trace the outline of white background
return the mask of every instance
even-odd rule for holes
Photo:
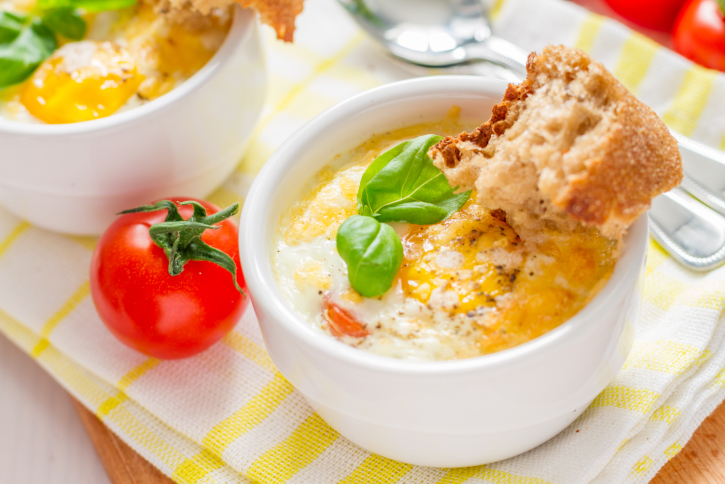
[[[68,395],[38,364],[0,334],[0,483],[5,484],[111,484]]]

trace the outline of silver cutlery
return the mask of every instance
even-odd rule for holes
[[[718,266],[725,261],[725,194],[725,153],[707,146],[671,131],[672,135],[677,139],[684,166],[685,176],[680,187],[655,198],[649,213],[649,222],[651,234],[674,259],[693,270],[706,271]]]
[[[524,78],[527,53],[513,44],[492,35],[487,14],[479,0],[450,0],[445,2],[433,0],[339,0],[340,4],[347,9],[359,26],[376,40],[393,55],[407,62],[427,67],[448,67],[476,61],[486,61],[508,68]]]
[[[526,74],[525,65],[527,53],[509,42],[492,35],[487,10],[481,0],[338,0],[363,30],[394,56],[406,62],[420,66],[441,68],[484,61],[511,71],[515,78],[522,79]],[[678,134],[671,132],[678,142],[683,161],[685,177],[680,187],[656,198],[649,213],[649,222],[652,236],[680,263],[693,270],[706,271],[725,263],[725,153]]]

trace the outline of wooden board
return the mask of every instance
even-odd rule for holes
[[[172,481],[135,452],[110,430],[92,413],[74,399],[72,400],[100,458],[113,484],[172,484]]]
[[[695,433],[690,441],[678,455],[664,466],[651,484],[725,484],[725,417],[725,402],[709,417]],[[81,419],[89,434],[103,464],[113,484],[172,484],[171,480],[162,474],[125,444],[106,427],[90,412],[78,402],[74,401]]]
[[[725,484],[725,401],[710,415],[696,431],[691,439],[679,454],[665,465],[651,482],[655,484],[674,484],[678,483],[685,484]]]

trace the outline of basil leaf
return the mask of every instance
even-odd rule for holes
[[[393,222],[402,221],[420,225],[427,225],[434,224],[446,219],[452,214],[457,211],[467,202],[471,194],[471,190],[461,193],[452,195],[435,204],[417,201],[403,201],[392,204],[380,210],[375,218],[381,222]]]
[[[400,144],[376,158],[363,175],[358,193],[358,213],[373,216],[382,222],[400,221],[416,224],[433,224],[445,219],[464,205],[470,196],[470,191],[459,194],[455,194],[444,174],[435,166],[427,154],[430,147],[442,139],[440,136],[426,135]]]
[[[336,240],[338,252],[347,265],[349,281],[354,289],[365,297],[374,297],[384,294],[391,286],[403,261],[403,248],[400,240],[394,229],[386,224],[382,224],[372,217],[357,215],[353,215],[344,222],[338,230]]]
[[[60,8],[67,8],[73,6],[70,0],[37,0],[36,5],[36,9],[40,11],[45,11]]]
[[[38,0],[36,5],[38,9],[42,11],[60,8],[68,8],[81,9],[88,13],[95,13],[103,11],[124,9],[135,5],[138,0]]]
[[[25,80],[46,58],[50,56],[57,47],[57,43],[54,34],[37,18],[25,25],[17,36],[10,42],[0,43],[0,88],[8,86]]]
[[[357,198],[357,211],[362,215],[372,215],[372,211],[370,206],[366,204],[367,200],[365,188],[373,177],[379,173],[387,164],[399,155],[408,146],[409,142],[405,142],[399,144],[375,158],[371,164],[363,174],[359,187]],[[369,214],[362,212],[366,209],[370,210]]]
[[[85,20],[80,15],[76,9],[71,7],[61,7],[48,10],[43,13],[43,22],[53,31],[71,40],[80,40],[86,35],[87,27]]]
[[[15,39],[19,35],[23,28],[29,21],[29,16],[24,14],[7,12],[0,12],[0,44],[8,43]]]
[[[82,9],[86,12],[91,13],[112,10],[118,10],[133,7],[138,2],[135,0],[68,0],[72,6]]]

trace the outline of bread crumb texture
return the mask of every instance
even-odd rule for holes
[[[580,50],[561,46],[546,46],[541,54],[532,53],[528,58],[526,79],[519,85],[509,85],[502,101],[493,107],[490,119],[472,132],[446,138],[431,148],[429,155],[448,178],[452,186],[477,190],[479,204],[505,211],[507,220],[523,238],[535,238],[544,227],[570,231],[580,224],[594,226],[606,237],[618,239],[637,218],[648,209],[655,196],[678,185],[682,178],[682,164],[677,144],[664,124],[651,109],[639,101],[599,63]]]
[[[205,16],[214,15],[218,12],[226,10],[236,2],[245,8],[252,8],[258,11],[263,22],[274,28],[278,39],[288,42],[292,42],[295,28],[295,18],[303,11],[303,0],[149,0],[156,4],[157,13],[166,14],[178,23],[188,23],[190,18],[192,19],[198,15]]]

